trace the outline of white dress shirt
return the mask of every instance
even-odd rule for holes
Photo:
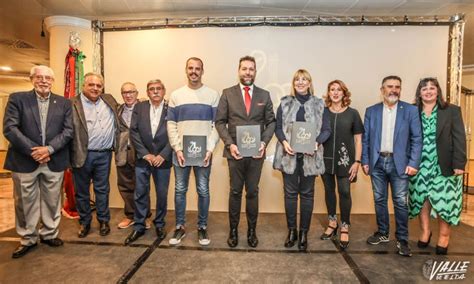
[[[160,122],[163,109],[163,102],[161,102],[159,106],[154,106],[150,101],[150,122],[152,133],[152,137],[155,137],[155,135],[158,129]]]
[[[391,108],[383,104],[383,115],[382,126],[381,145],[380,152],[386,152],[393,153],[393,149],[394,135],[397,112],[398,102]]]
[[[249,92],[251,99],[253,96],[253,92],[254,86],[253,84],[249,86],[244,85],[241,83],[239,83],[242,96],[244,102],[245,104],[245,92],[244,87],[249,87],[250,89],[249,88]]]

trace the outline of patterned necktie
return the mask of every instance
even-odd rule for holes
[[[251,97],[249,93],[250,87],[246,86],[244,87],[245,95],[245,105],[247,113],[248,116],[250,112],[251,102]]]

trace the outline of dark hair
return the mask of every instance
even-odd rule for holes
[[[437,90],[437,100],[436,104],[437,104],[439,108],[444,109],[449,104],[444,100],[443,95],[439,83],[437,79],[433,77],[429,77],[421,79],[417,87],[415,97],[415,102],[421,112],[423,108],[423,103],[421,97],[421,89],[426,86],[430,83],[431,83],[436,86]]]
[[[401,83],[402,83],[402,79],[398,76],[394,75],[392,75],[384,77],[382,81],[382,85],[388,80],[397,80]]]
[[[244,61],[250,61],[254,63],[255,69],[256,67],[256,62],[254,57],[250,56],[246,55],[248,56],[245,56],[241,58],[240,57],[239,64],[239,68],[240,70],[241,63]]]
[[[204,65],[202,60],[200,58],[196,57],[191,57],[187,59],[186,64],[186,69],[190,60],[197,61],[199,61],[201,63],[201,67],[202,71],[204,69]]]
[[[327,107],[331,107],[332,103],[332,102],[329,95],[331,85],[336,84],[338,84],[341,88],[343,92],[343,98],[341,104],[342,108],[350,105],[351,101],[350,96],[351,98],[351,93],[348,89],[344,82],[340,80],[334,80],[330,82],[329,81],[327,88],[327,92],[324,98]]]

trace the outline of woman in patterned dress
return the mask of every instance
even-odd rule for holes
[[[436,248],[436,254],[446,255],[450,236],[451,225],[458,225],[462,206],[462,177],[466,162],[466,139],[460,108],[444,101],[439,83],[436,78],[425,78],[420,81],[416,93],[416,103],[419,108],[423,131],[423,147],[420,168],[416,176],[410,178],[409,188],[410,218],[414,218],[419,215],[421,232],[418,243],[418,248],[426,248],[429,244],[432,234],[430,227],[430,216],[438,218],[439,228],[438,240]]]
[[[328,240],[337,235],[338,224],[336,212],[336,181],[339,195],[339,204],[341,215],[341,224],[339,244],[341,248],[346,249],[349,244],[350,213],[352,204],[350,190],[350,183],[356,180],[358,170],[360,166],[362,149],[362,134],[364,130],[363,124],[358,111],[350,107],[351,99],[351,93],[343,82],[339,80],[334,80],[328,84],[325,100],[329,119],[330,120],[332,133],[328,140],[324,144],[324,152],[325,172],[322,176],[325,190],[325,198],[328,214],[329,223],[327,228],[320,238],[324,240]]]

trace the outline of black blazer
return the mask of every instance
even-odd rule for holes
[[[261,125],[261,140],[268,145],[274,133],[276,125],[273,107],[269,92],[254,85],[251,103],[250,114],[247,115],[244,101],[240,87],[240,83],[234,86],[223,90],[218,106],[215,125],[220,137],[223,141],[225,145],[223,156],[229,159],[233,159],[228,148],[232,144],[236,144],[236,126],[247,125]]]
[[[467,161],[466,152],[466,136],[460,107],[450,104],[444,109],[438,108],[437,117],[436,139],[438,160],[443,176],[449,176],[453,175],[453,169],[460,169],[464,170]]]
[[[32,151],[31,148],[37,146],[42,146],[42,136],[39,109],[35,90],[27,92],[14,93],[10,95],[5,111],[3,126],[3,134],[10,143],[7,153],[4,168],[14,172],[27,173],[35,171],[39,165],[31,156]],[[63,97],[51,93],[49,103],[46,126],[46,133],[45,146],[50,146],[54,149],[54,153],[50,156],[50,160],[47,164],[50,170],[56,172],[60,172],[66,169],[69,165],[69,144],[73,135],[72,114],[70,101]]]
[[[163,109],[158,129],[154,137],[152,137],[152,134],[150,122],[150,101],[144,101],[136,104],[133,111],[130,127],[130,137],[137,156],[136,165],[143,167],[150,164],[142,158],[147,154],[160,155],[166,160],[159,168],[170,168],[172,164],[172,151],[167,134],[167,127],[166,118],[168,107],[168,103],[163,100]]]

